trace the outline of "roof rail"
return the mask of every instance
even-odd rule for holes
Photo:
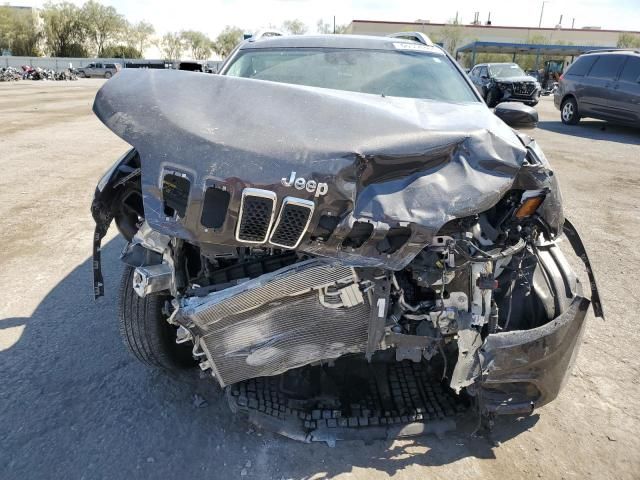
[[[387,35],[387,37],[398,38],[415,41],[424,45],[430,46],[434,46],[434,44],[429,37],[425,34],[421,32],[398,32]]]
[[[596,53],[616,52],[620,51],[638,53],[640,54],[640,49],[634,48],[612,48],[608,49],[597,49],[591,50],[584,52],[585,54]]]

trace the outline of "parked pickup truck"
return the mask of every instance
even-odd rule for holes
[[[110,63],[97,62],[91,63],[87,66],[79,69],[78,70],[79,75],[85,78],[96,77],[106,78],[110,78],[121,70],[121,65],[118,63]]]

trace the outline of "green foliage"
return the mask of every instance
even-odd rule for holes
[[[322,18],[317,21],[317,32],[321,34],[330,34],[334,33],[334,27],[332,23],[325,23]],[[343,34],[347,32],[348,25],[341,25],[335,24],[335,34]]]
[[[42,7],[41,16],[43,21],[47,52],[52,56],[87,56],[85,44],[86,34],[86,25],[82,14],[82,10],[74,4],[69,2],[64,2],[56,4],[49,2]],[[84,52],[84,55],[76,55],[80,52]]]
[[[618,35],[617,48],[640,48],[640,36],[625,32]]]
[[[184,41],[179,33],[175,33],[169,32],[163,36],[157,45],[160,49],[163,55],[166,60],[176,60],[180,59],[185,47]]]
[[[124,32],[126,26],[126,22],[123,15],[119,14],[113,6],[105,6],[94,0],[88,0],[83,6],[80,13],[82,21],[84,24],[84,30],[93,50],[98,57],[103,57],[105,46],[114,41]]]
[[[227,57],[235,47],[239,43],[243,40],[243,30],[238,27],[232,26],[225,26],[222,32],[217,36],[213,46],[214,51],[223,58]]]
[[[212,50],[212,42],[204,33],[197,31],[183,31],[180,35],[185,45],[190,51],[192,58],[196,60],[206,60],[211,56]]]
[[[283,22],[282,26],[282,30],[289,34],[294,35],[300,35],[306,33],[308,29],[306,25],[302,21],[298,19],[292,20],[287,20]]]
[[[38,44],[42,35],[41,30],[37,27],[36,17],[33,11],[29,10],[20,10],[12,9],[7,6],[0,6],[0,50],[9,50],[13,55],[24,56],[34,56],[39,55]]]
[[[464,30],[462,25],[456,20],[450,20],[442,29],[439,37],[437,41],[443,43],[444,47],[451,55],[455,55],[457,49],[462,46],[461,44],[464,37]]]
[[[126,45],[109,45],[104,47],[102,56],[105,58],[117,58],[138,59],[143,57],[140,51],[130,46]]]
[[[144,51],[151,45],[151,37],[155,32],[155,28],[148,22],[141,21],[135,24],[127,24],[123,37],[123,40],[129,48],[133,49],[139,53],[142,58]]]
[[[543,35],[539,34],[533,34],[535,35],[530,35],[524,43],[533,44],[547,44],[551,43],[549,39]]]

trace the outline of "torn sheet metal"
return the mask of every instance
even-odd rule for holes
[[[297,250],[339,258],[350,265],[402,268],[422,249],[445,222],[481,212],[493,206],[512,186],[528,152],[514,132],[479,102],[458,104],[364,94],[238,78],[173,71],[123,71],[105,84],[95,97],[94,112],[115,133],[135,147],[141,156],[143,197],[146,221],[157,231],[198,243],[239,244],[234,233],[243,188],[252,187],[275,192],[279,201],[291,195],[315,202],[316,207],[306,237]],[[167,173],[178,174],[189,181],[188,205],[184,216],[167,216],[162,204],[162,180]],[[206,188],[214,184],[230,193],[231,199],[223,227],[209,230],[200,223]],[[394,253],[383,253],[376,246],[393,226],[410,226],[411,238]],[[355,221],[370,222],[374,227],[371,237],[358,248],[345,248],[341,245]],[[322,242],[309,240],[322,215],[335,216],[341,220],[330,239]],[[328,185],[324,194],[316,187],[321,183]],[[290,178],[305,180],[291,186]]]

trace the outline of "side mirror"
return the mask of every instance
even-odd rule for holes
[[[488,80],[490,78],[486,75],[481,75],[480,78],[484,80]]]
[[[536,127],[539,119],[537,111],[533,108],[517,102],[505,102],[499,104],[494,111],[495,114],[508,125],[517,129],[528,129]]]

